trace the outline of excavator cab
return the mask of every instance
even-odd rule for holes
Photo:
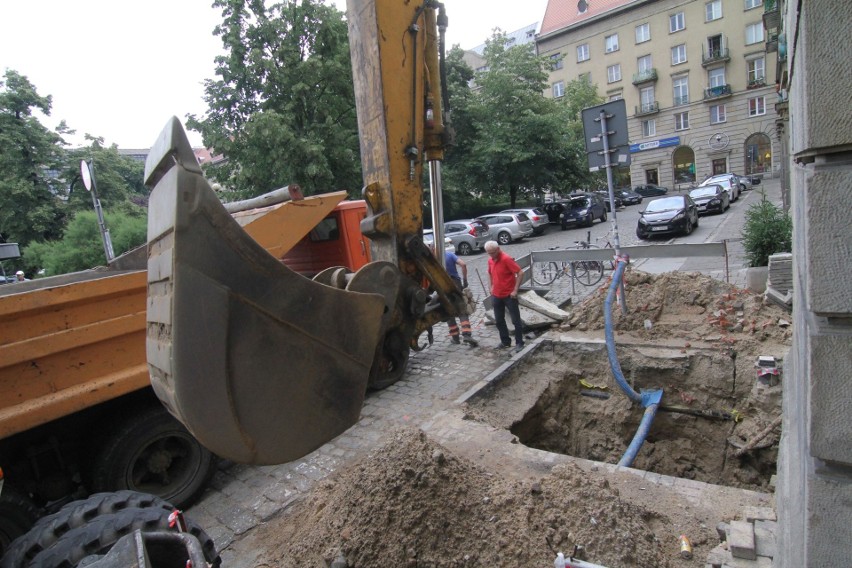
[[[431,200],[440,203],[440,162],[447,133],[442,107],[443,33],[446,23],[442,4],[428,0],[419,6],[402,0],[349,0],[348,14],[367,208],[360,230],[370,239],[372,261],[353,274],[340,267],[330,268],[310,280],[294,272],[278,260],[286,251],[270,254],[241,228],[220,202],[201,172],[179,120],[171,118],[149,154],[144,180],[152,192],[149,205],[148,252],[147,358],[153,387],[159,398],[201,443],[220,456],[242,463],[273,464],[299,459],[356,423],[368,387],[385,387],[401,378],[411,350],[423,330],[463,310],[464,299],[442,266],[422,242],[422,169],[426,160],[438,195]]]

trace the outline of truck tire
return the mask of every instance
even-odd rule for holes
[[[125,509],[134,508],[158,508],[169,513],[175,509],[173,505],[153,495],[131,491],[119,491],[110,493],[101,493],[93,495],[84,500],[75,501],[65,505],[57,512],[39,519],[29,532],[16,540],[7,548],[0,561],[0,568],[20,568],[28,565],[36,555],[50,547],[66,533],[82,526],[100,516],[112,514]]]
[[[124,509],[112,514],[100,516],[80,527],[68,531],[52,545],[35,556],[25,567],[30,568],[73,568],[84,558],[93,555],[104,555],[121,538],[138,529],[144,532],[151,532],[169,530],[169,512],[160,508],[151,507]],[[186,532],[196,537],[201,544],[206,560],[215,568],[220,565],[221,560],[216,552],[214,543],[204,530],[189,518],[185,518],[187,528]]]
[[[0,559],[7,552],[13,541],[25,534],[30,530],[39,518],[38,508],[25,496],[18,493],[7,486],[0,493]]]
[[[99,450],[90,467],[91,492],[117,491],[126,489],[155,495],[180,508],[185,508],[194,503],[204,490],[215,470],[217,460],[213,454],[199,443],[164,407],[157,405],[120,421],[100,446]]]

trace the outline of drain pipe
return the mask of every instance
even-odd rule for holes
[[[618,463],[619,466],[630,467],[644,442],[647,436],[661,401],[663,392],[661,389],[643,390],[641,395],[632,389],[625,379],[616,355],[612,316],[612,303],[616,294],[616,290],[620,285],[627,262],[620,258],[605,301],[604,311],[605,315],[605,332],[607,351],[611,369],[618,385],[631,401],[642,404],[645,409],[643,417],[631,443]]]

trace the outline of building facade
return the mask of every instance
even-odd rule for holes
[[[667,186],[696,183],[713,174],[727,172],[776,177],[780,167],[780,145],[776,131],[775,58],[767,56],[767,40],[763,23],[764,0],[580,0],[549,0],[537,40],[538,53],[553,59],[549,97],[562,97],[567,82],[580,78],[594,82],[606,100],[624,99],[627,107],[631,162],[630,175],[632,184],[657,184]]]

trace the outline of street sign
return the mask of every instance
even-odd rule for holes
[[[621,99],[585,109],[582,112],[586,150],[588,155],[590,171],[596,171],[607,166],[601,122],[602,112],[605,118],[607,138],[607,144],[609,151],[609,162],[611,166],[628,166],[630,162],[626,106],[625,101]]]
[[[0,243],[0,260],[4,260],[18,258],[21,256],[20,253],[18,243]]]

